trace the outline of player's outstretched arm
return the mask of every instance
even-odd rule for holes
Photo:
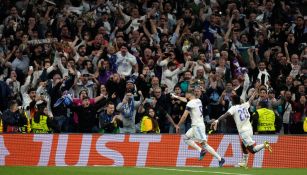
[[[176,126],[175,125],[176,129],[176,133],[178,133],[180,128],[179,127],[186,119],[189,113],[189,111],[187,110],[185,110],[180,120]]]
[[[211,125],[211,129],[217,130],[215,129],[217,129],[217,125],[219,121],[224,119],[229,116],[230,116],[232,115],[228,112],[226,112],[226,113],[219,117],[217,120],[213,121],[213,123]]]

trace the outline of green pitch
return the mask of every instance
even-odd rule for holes
[[[181,175],[234,175],[287,175],[291,174],[300,175],[307,175],[307,169],[279,169],[257,168],[244,169],[242,168],[198,168],[186,167],[182,168],[168,167],[147,167],[143,168],[129,167],[14,167],[0,166],[0,175],[168,175],[172,174]]]

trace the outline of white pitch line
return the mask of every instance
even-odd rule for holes
[[[196,170],[178,169],[164,168],[145,167],[138,167],[136,168],[152,169],[158,170],[173,171],[189,172],[196,173],[208,173],[219,174],[234,175],[253,175],[251,174],[232,173],[226,172],[208,171],[204,171]]]

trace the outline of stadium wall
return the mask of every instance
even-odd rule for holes
[[[166,134],[162,135],[125,135],[119,134],[115,135],[107,134],[104,135],[94,134],[3,134],[0,137],[0,165],[21,166],[165,166],[192,166],[215,167],[219,164],[211,155],[207,154],[203,161],[198,161],[198,152],[188,147],[183,140],[183,136]],[[307,149],[303,148],[307,145],[307,137],[301,136],[283,136],[275,135],[273,136],[254,136],[255,142],[260,143],[266,140],[270,142],[273,148],[273,154],[266,151],[262,151],[249,158],[249,167],[256,167],[295,168],[307,168]],[[235,166],[241,159],[240,138],[236,135],[210,135],[208,143],[221,155],[226,159],[225,166]]]

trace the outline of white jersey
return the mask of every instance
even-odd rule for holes
[[[248,102],[246,102],[240,105],[236,105],[231,107],[228,111],[233,117],[237,127],[239,133],[252,129],[252,127],[250,121],[250,114],[248,110],[250,106],[250,103]]]
[[[200,99],[193,99],[189,101],[186,106],[186,110],[188,110],[189,111],[192,122],[191,126],[204,126],[203,113],[202,109],[203,109],[202,103]]]

